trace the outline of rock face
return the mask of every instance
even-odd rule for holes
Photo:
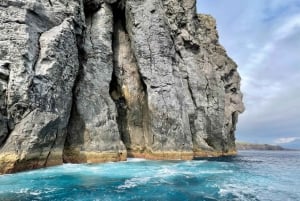
[[[234,132],[238,116],[244,109],[237,66],[227,55],[223,47],[219,44],[215,21],[210,15],[196,15],[196,0],[51,0],[47,1],[33,0],[0,0],[0,167],[0,173],[8,173],[60,164],[64,162],[78,163],[126,160],[127,157],[143,157],[151,159],[192,159],[197,157],[235,154]]]

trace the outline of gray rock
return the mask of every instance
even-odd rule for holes
[[[9,137],[1,151],[1,159],[0,168],[1,172],[10,173],[19,171],[24,170],[33,169],[43,167],[50,165],[49,162],[54,155],[58,157],[62,155],[58,152],[54,152],[54,148],[57,142],[57,138],[59,138],[59,130],[58,126],[60,122],[59,116],[53,113],[49,112],[42,112],[36,109],[23,118],[21,122],[15,128]],[[58,165],[57,161],[53,161]]]
[[[117,121],[117,112],[115,104],[111,98],[109,92],[110,83],[112,78],[113,68],[112,36],[113,30],[113,15],[111,5],[103,3],[99,9],[94,13],[88,13],[86,16],[86,32],[84,37],[83,50],[84,58],[81,62],[82,67],[75,90],[75,99],[73,112],[70,123],[64,154],[64,158],[66,162],[90,162],[117,161],[126,159],[126,150],[124,145],[120,138]]]
[[[0,0],[0,163],[0,174],[60,164],[64,162],[81,163],[126,160],[127,156],[155,159],[192,159],[196,157],[228,155],[235,154],[235,140],[234,133],[239,114],[244,110],[237,66],[227,55],[223,47],[219,44],[215,21],[210,15],[196,15],[196,0],[73,0],[69,1],[59,0],[42,1],[38,0]]]
[[[6,61],[0,61],[0,145],[1,147],[9,133],[8,128],[7,114],[6,107],[6,99],[7,83],[9,79],[9,71],[10,73],[9,67],[10,63]]]
[[[126,1],[126,22],[134,53],[138,64],[142,79],[146,86],[148,117],[148,131],[145,135],[147,154],[149,158],[182,158],[189,159],[193,158],[193,153],[192,138],[190,130],[188,117],[186,110],[183,106],[183,101],[181,95],[182,91],[181,83],[181,78],[178,74],[178,67],[176,59],[176,54],[175,45],[170,34],[170,30],[164,17],[164,10],[160,7],[161,1],[157,0],[151,1],[141,1],[137,2],[132,0]]]
[[[1,149],[0,158],[1,163],[0,172],[12,172],[58,164],[62,164],[62,155],[68,122],[72,105],[72,90],[79,66],[77,48],[77,39],[76,35],[80,33],[81,20],[77,14],[81,12],[82,5],[71,1],[69,5],[62,3],[58,3],[51,6],[34,1],[30,1],[18,4],[13,1],[9,1],[8,6],[4,12],[0,12],[6,17],[1,18],[4,22],[2,31],[7,33],[3,35],[2,40],[9,49],[4,49],[1,60],[6,60],[9,64],[9,77],[6,92],[6,110],[10,135],[5,137],[5,143]],[[67,17],[71,11],[75,13],[73,17]]]

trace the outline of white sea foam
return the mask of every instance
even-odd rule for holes
[[[233,184],[223,184],[223,185],[221,188],[220,186],[219,195],[223,196],[221,197],[226,197],[231,194],[233,196],[238,198],[238,200],[249,200],[249,197],[245,196],[248,195],[248,196],[250,195],[254,197],[255,193],[255,190],[250,188],[246,186],[239,185]]]
[[[146,159],[142,158],[129,158],[128,157],[127,162],[134,162],[147,161]],[[125,162],[126,162],[126,161],[125,160]]]
[[[29,194],[34,195],[39,195],[43,192],[39,191],[32,191],[34,192],[29,192]]]
[[[178,171],[177,170],[170,167],[171,168],[167,167],[163,167],[162,169],[158,171],[157,176],[162,177],[167,177],[172,176],[178,174]]]
[[[197,171],[197,173],[202,174],[221,174],[230,173],[234,173],[234,171],[232,170],[199,170],[201,171]]]
[[[124,184],[121,185],[117,187],[120,190],[122,190],[136,187],[136,186],[145,184],[152,178],[148,177],[137,177],[139,178],[134,178],[125,180]]]
[[[43,193],[42,190],[35,190],[28,188],[23,188],[21,189],[8,191],[11,193],[21,194],[25,194],[36,195],[34,196],[39,195]]]
[[[17,193],[22,193],[20,194],[29,193],[27,192],[31,189],[27,188],[24,188],[20,189],[21,190],[14,192]]]

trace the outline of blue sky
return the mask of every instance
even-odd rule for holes
[[[300,148],[300,0],[197,0],[197,9],[198,13],[203,13],[210,14],[216,18],[220,41],[227,51],[230,57],[237,62],[242,79],[242,89],[246,110],[240,117],[236,134],[237,140],[258,143],[262,143],[279,144],[288,147],[289,144]]]

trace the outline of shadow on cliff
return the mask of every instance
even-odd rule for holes
[[[63,162],[66,163],[78,163],[87,162],[87,158],[84,154],[80,154],[81,148],[80,148],[84,143],[84,132],[86,128],[84,121],[81,119],[80,115],[77,111],[76,105],[77,104],[73,103],[70,120],[69,121],[68,129],[63,152]]]

